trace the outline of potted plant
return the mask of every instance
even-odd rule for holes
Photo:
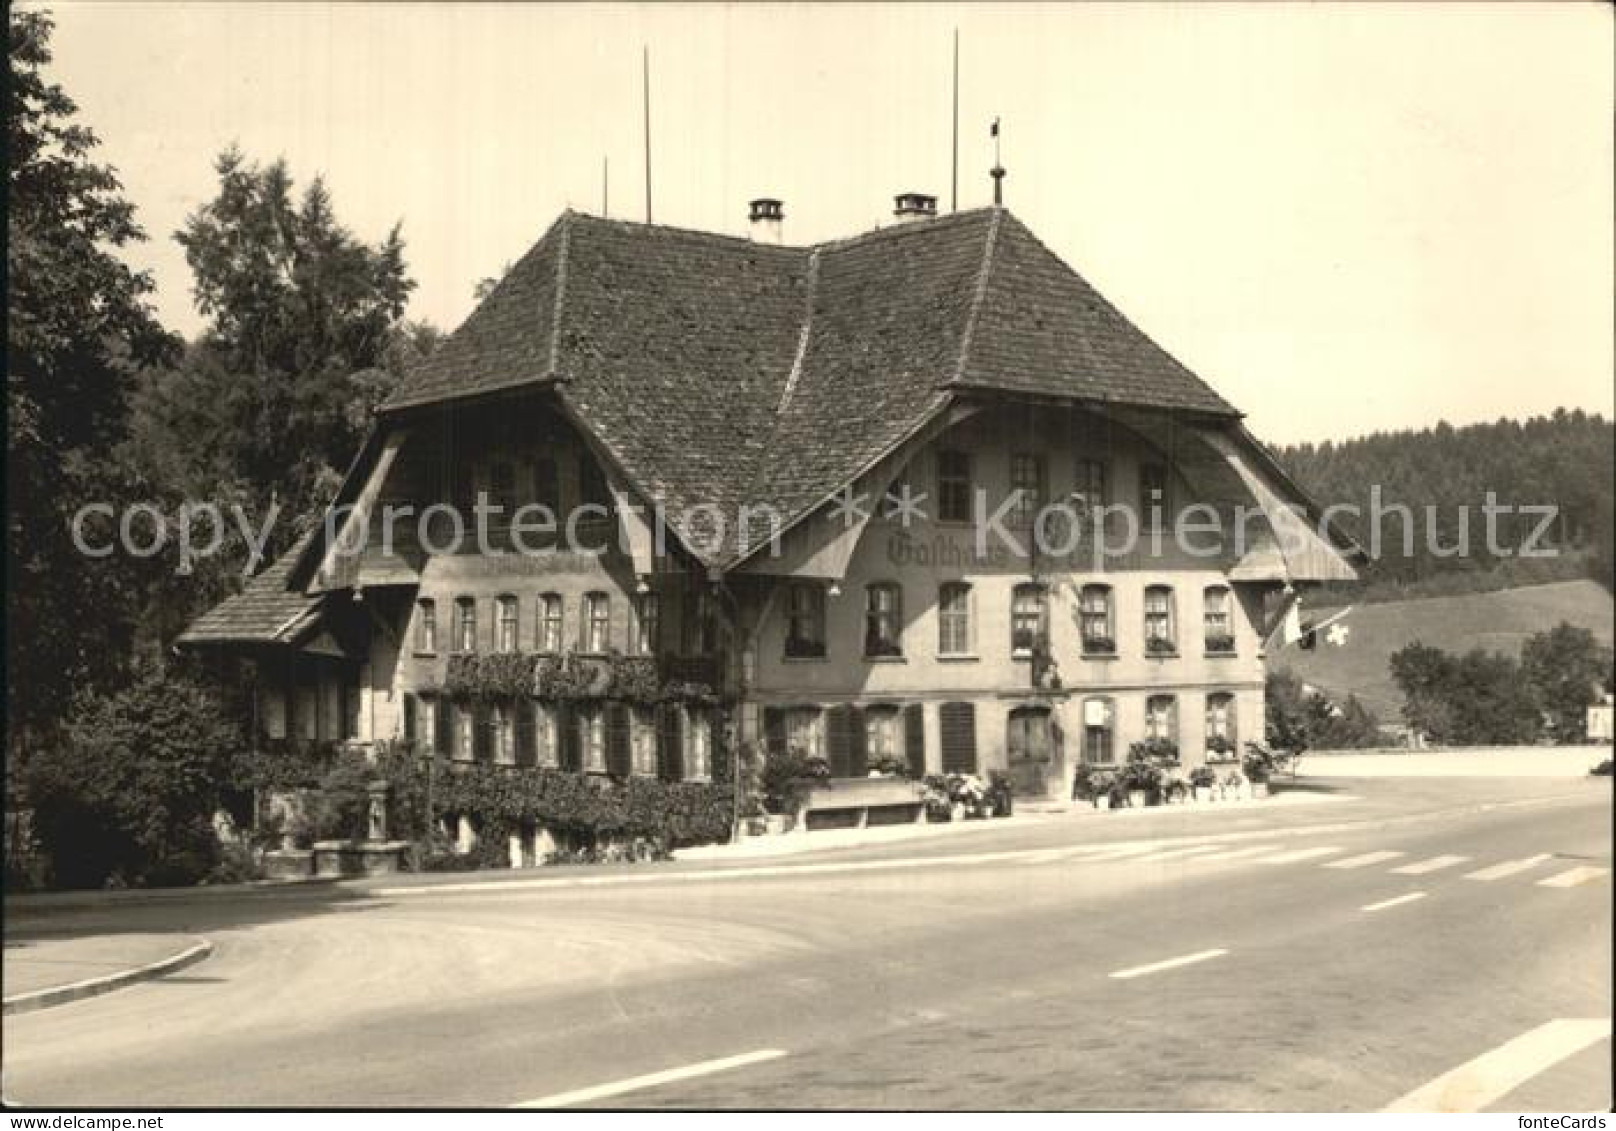
[[[1190,786],[1186,776],[1177,770],[1170,770],[1163,775],[1161,789],[1163,803],[1170,805],[1185,804],[1189,797]]]
[[[1093,798],[1094,780],[1095,772],[1092,766],[1086,763],[1079,763],[1074,771],[1070,796],[1070,801],[1089,800]]]
[[[1233,747],[1229,740],[1220,734],[1207,740],[1208,761],[1228,761],[1233,759]]]
[[[1013,810],[1013,795],[1008,773],[1004,770],[994,769],[989,771],[989,781],[987,793],[989,815],[1000,818],[1012,816]]]
[[[1203,765],[1193,768],[1189,775],[1189,782],[1192,788],[1194,801],[1198,804],[1209,804],[1213,799],[1216,780],[1216,772],[1209,766]]]
[[[1116,651],[1116,646],[1113,638],[1106,636],[1087,636],[1083,638],[1082,650],[1085,655],[1096,656],[1105,656],[1114,655]]]
[[[1129,807],[1142,808],[1157,801],[1157,791],[1162,775],[1161,769],[1144,758],[1134,757],[1127,764],[1121,772],[1121,782],[1127,792]]]
[[[1243,800],[1250,796],[1248,783],[1238,770],[1231,770],[1224,780],[1223,785],[1223,796],[1225,800]]]
[[[1149,637],[1146,642],[1146,651],[1148,655],[1157,656],[1167,656],[1176,654],[1177,650],[1176,645],[1172,640],[1164,637]]]
[[[1089,776],[1090,795],[1095,808],[1106,811],[1112,808],[1118,788],[1117,773],[1107,770],[1095,770]]]
[[[1205,649],[1208,654],[1217,655],[1226,655],[1235,653],[1235,637],[1231,634],[1208,635],[1205,642]]]
[[[940,774],[929,774],[922,779],[923,792],[922,801],[928,822],[946,822],[951,820],[953,807],[947,778]]]

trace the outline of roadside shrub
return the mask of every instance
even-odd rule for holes
[[[147,886],[191,883],[211,872],[220,857],[213,821],[239,735],[212,689],[155,665],[141,666],[128,688],[111,695],[78,697],[71,711],[62,740],[33,754],[19,774],[21,787],[33,811],[33,829],[48,859],[53,884],[66,887]]]

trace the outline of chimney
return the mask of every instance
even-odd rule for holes
[[[750,236],[754,241],[776,244],[783,243],[783,204],[780,200],[769,198],[757,198],[749,203]]]
[[[894,215],[901,224],[935,217],[937,213],[937,198],[932,195],[914,192],[899,193],[895,198]]]

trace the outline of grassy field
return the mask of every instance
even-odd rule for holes
[[[1391,678],[1388,666],[1389,655],[1415,640],[1453,652],[1464,652],[1476,647],[1517,656],[1526,639],[1563,621],[1588,628],[1607,645],[1613,638],[1612,598],[1596,581],[1581,580],[1452,597],[1431,598],[1359,606],[1340,623],[1350,627],[1345,642],[1337,647],[1321,637],[1311,652],[1292,646],[1271,651],[1268,656],[1270,668],[1288,668],[1309,683],[1336,695],[1355,694],[1385,722],[1399,721],[1402,698]],[[1335,610],[1304,608],[1304,620],[1321,621]]]

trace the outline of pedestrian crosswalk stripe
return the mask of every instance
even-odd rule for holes
[[[1580,866],[1539,881],[1537,886],[1542,886],[1558,888],[1567,888],[1572,887],[1606,874],[1609,869],[1587,866]]]
[[[1272,850],[1273,846],[1269,843],[1217,852],[1210,855],[1200,856],[1189,862],[1196,863],[1219,862],[1253,856]]]
[[[1137,863],[1147,863],[1191,856],[1212,851],[1219,846],[1206,845],[1172,848],[1138,857],[1133,861]]]
[[[1466,861],[1471,857],[1461,855],[1440,855],[1390,870],[1393,874],[1408,875],[1422,875],[1444,869]]]
[[[1371,865],[1400,857],[1406,853],[1393,850],[1383,850],[1370,852],[1347,858],[1326,863],[1324,867],[1335,869],[1354,869]]]
[[[1475,871],[1467,874],[1466,879],[1489,882],[1508,877],[1531,869],[1552,858],[1547,854],[1540,854],[1529,857],[1505,862]]]
[[[1363,906],[1360,910],[1366,912],[1376,912],[1419,900],[1425,898],[1427,893],[1423,892],[1414,892]]]
[[[1316,847],[1283,852],[1273,856],[1261,858],[1261,863],[1272,864],[1291,863],[1313,859],[1343,851],[1338,847]]]

